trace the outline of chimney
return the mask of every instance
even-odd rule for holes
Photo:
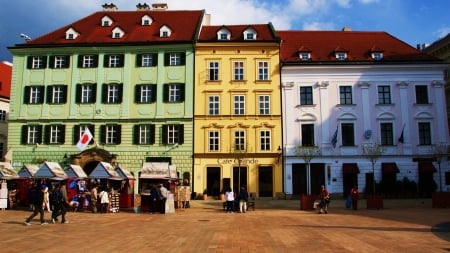
[[[346,26],[341,30],[345,32],[346,31],[352,31],[351,27]]]
[[[153,10],[160,11],[164,11],[168,9],[168,7],[167,3],[156,3],[152,4],[152,6]]]
[[[150,6],[149,5],[145,3],[143,4],[140,3],[136,5],[137,11],[145,11],[150,10]]]
[[[117,11],[118,9],[116,5],[112,3],[110,4],[104,3],[106,4],[102,5],[103,9],[103,11]]]

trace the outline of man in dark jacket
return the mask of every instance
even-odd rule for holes
[[[70,204],[68,200],[67,193],[66,185],[66,181],[65,180],[60,183],[59,195],[60,193],[60,200],[56,208],[52,214],[52,221],[54,224],[57,220],[57,217],[61,215],[62,220],[61,221],[62,224],[68,223],[65,217],[67,211],[67,207],[71,205]]]
[[[48,224],[44,219],[44,197],[46,186],[44,184],[40,186],[40,191],[37,192],[35,197],[34,198],[32,203],[34,208],[33,213],[26,219],[25,224],[26,225],[28,226],[32,224],[30,222],[39,212],[40,216],[40,219],[41,225],[45,225]]]
[[[240,213],[245,213],[247,209],[248,195],[248,193],[244,186],[241,186],[241,187],[238,198],[239,199],[239,203]]]

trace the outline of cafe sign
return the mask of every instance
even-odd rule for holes
[[[259,164],[259,160],[253,158],[247,159],[237,159],[239,158],[231,159],[222,159],[218,158],[217,161],[218,164],[238,164],[242,165],[251,164]]]

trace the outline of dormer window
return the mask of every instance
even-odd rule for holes
[[[217,33],[217,39],[220,40],[230,40],[231,36],[231,34],[229,30],[225,28],[220,29]]]
[[[79,35],[80,34],[76,32],[73,28],[69,28],[66,32],[66,40],[72,40],[76,39]]]
[[[104,16],[101,21],[101,23],[103,27],[107,27],[111,26],[113,22],[112,19],[107,16]]]
[[[144,26],[149,26],[151,25],[153,20],[148,15],[144,15],[141,20],[141,25]]]
[[[383,59],[383,53],[381,52],[372,52],[371,55],[372,59],[378,61]]]
[[[112,34],[112,38],[122,38],[124,34],[124,31],[118,27],[117,27],[113,29]]]
[[[256,40],[256,35],[257,35],[255,30],[251,28],[245,30],[243,36],[244,34],[244,40]]]
[[[168,27],[165,25],[161,27],[160,30],[160,37],[169,37],[171,36],[171,32],[172,32],[169,27]]]
[[[307,61],[311,60],[311,54],[308,52],[300,52],[299,55],[299,59],[302,61]]]
[[[347,53],[345,52],[336,52],[335,55],[336,59],[340,61],[344,61],[347,60]]]

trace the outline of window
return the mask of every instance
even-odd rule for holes
[[[47,103],[52,104],[65,104],[67,101],[67,86],[65,85],[54,85],[50,86],[47,86]]]
[[[245,115],[245,96],[243,95],[234,95],[233,98],[234,104],[233,102],[234,107],[233,112],[234,110],[234,115]]]
[[[54,69],[68,68],[70,64],[70,57],[68,56],[50,56],[50,67]]]
[[[347,53],[343,52],[337,52],[335,55],[336,59],[340,61],[345,61],[347,58]]]
[[[83,68],[94,68],[98,67],[98,55],[80,55],[78,58],[78,67]]]
[[[30,69],[43,69],[46,67],[47,61],[47,57],[45,56],[29,56],[27,59],[27,68]]]
[[[165,53],[165,60],[164,65],[167,66],[180,66],[185,65],[185,53],[179,52],[173,52],[171,53]]]
[[[220,135],[219,131],[213,130],[208,132],[209,138],[209,143],[208,150],[211,151],[219,151],[220,145]]]
[[[269,80],[269,74],[268,76],[269,70],[269,63],[266,61],[259,61],[258,64],[258,80],[261,81],[265,81]]]
[[[3,110],[0,110],[0,120],[1,122],[5,122],[7,118],[7,111]]]
[[[343,105],[349,105],[353,104],[352,99],[352,87],[350,86],[341,86],[339,87],[340,97],[340,104]]]
[[[113,84],[103,84],[103,91],[102,102],[108,104],[117,104],[122,102],[122,94],[123,86],[124,85],[115,83]]]
[[[244,79],[244,62],[242,61],[237,61],[233,62],[233,71],[234,73],[233,80],[238,81],[243,81]]]
[[[270,151],[271,149],[271,135],[269,130],[261,130],[260,133],[260,150],[265,151]]]
[[[167,31],[162,31],[161,36],[162,37],[166,38],[169,37],[169,32]]]
[[[235,151],[244,151],[246,150],[245,135],[245,131],[239,130],[240,131],[235,131],[234,133]]]
[[[380,125],[380,129],[381,145],[392,145],[394,144],[393,139],[393,127],[392,123],[381,123]]]
[[[138,103],[154,103],[156,100],[156,92],[157,86],[153,84],[141,84],[135,86],[135,102]]]
[[[353,146],[355,145],[354,138],[354,124],[352,123],[342,123],[341,126],[341,130],[342,146]]]
[[[93,83],[86,83],[84,84],[77,84],[77,88],[76,101],[77,103],[86,104],[91,104],[96,102],[96,90],[97,85]]]
[[[216,95],[210,95],[212,96],[208,96],[208,115],[219,115],[220,113],[220,96]]]
[[[219,79],[219,62],[214,61],[210,61],[208,64],[208,75],[209,73],[208,80],[211,81],[218,81]]]
[[[76,145],[86,130],[86,129],[90,129],[89,130],[93,136],[94,137],[95,137],[95,127],[94,125],[86,124],[79,124],[81,125],[76,125],[74,126],[73,135],[73,144]],[[94,142],[94,138],[89,142],[89,144],[93,144]]]
[[[164,102],[173,103],[179,102],[183,102],[184,100],[184,84],[165,84],[164,87]]]
[[[104,62],[104,67],[111,68],[116,68],[123,67],[124,65],[124,55],[120,55],[122,54],[118,55],[105,55]]]
[[[46,144],[64,144],[65,134],[65,126],[63,125],[49,125],[45,126],[45,140]]]
[[[255,38],[254,34],[250,32],[247,33],[245,38],[247,39],[245,40],[254,40]]]
[[[306,86],[308,87],[300,87],[300,105],[311,105],[313,104],[313,100],[312,87],[310,86]]]
[[[75,39],[74,38],[74,34],[73,33],[69,33],[68,35],[67,33],[66,39],[71,40]]]
[[[136,60],[137,58],[136,66],[141,67],[150,67],[157,66],[157,55],[152,53],[148,53],[144,54],[138,54]]]
[[[378,103],[381,104],[391,104],[391,97],[390,90],[390,86],[378,86]]]
[[[226,33],[220,33],[220,37],[219,40],[228,40],[228,34]]]
[[[314,136],[314,124],[303,124],[301,125],[302,141],[302,146],[313,146],[315,145]]]
[[[268,95],[260,95],[258,96],[259,106],[259,115],[270,115],[270,96]]]
[[[428,98],[428,91],[427,86],[423,85],[417,85],[416,87],[415,85],[416,99],[416,103],[419,104],[427,104],[429,103]]]
[[[371,55],[372,59],[378,61],[383,59],[383,53],[379,52],[375,52],[371,53]]]
[[[44,86],[25,86],[25,90],[24,103],[27,104],[41,104],[43,103],[44,93]]]
[[[419,124],[418,122],[419,138],[419,145],[431,145],[431,130],[430,123],[428,122],[420,122]]]
[[[22,144],[39,144],[41,143],[42,135],[42,126],[38,125],[26,125],[22,126]]]
[[[155,143],[155,125],[151,124],[143,124],[141,125],[135,125],[134,128],[134,144],[147,145],[151,145]]]
[[[105,144],[116,145],[120,144],[121,142],[121,126],[119,125],[103,125],[100,127],[101,137],[101,143]]]
[[[310,53],[304,52],[300,53],[299,52],[299,57],[301,61],[307,61],[311,60]]]
[[[163,125],[162,128],[162,140],[163,144],[167,144],[171,145],[176,144],[182,144],[184,141],[184,125],[180,125],[175,124],[171,125]]]

